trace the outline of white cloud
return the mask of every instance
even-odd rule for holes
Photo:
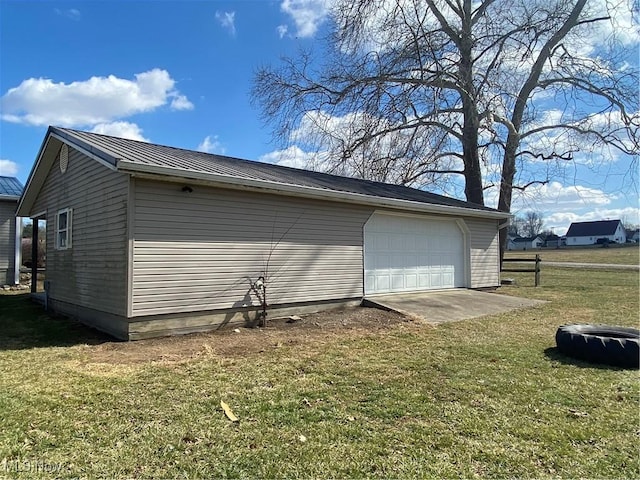
[[[299,147],[294,145],[282,150],[277,150],[261,156],[258,160],[261,162],[276,164],[284,166],[302,169],[309,169],[322,154],[313,152],[305,152]]]
[[[329,13],[329,9],[333,0],[283,0],[280,7],[282,11],[291,17],[295,24],[296,28],[296,35],[304,38],[314,36],[320,26],[326,19]]]
[[[10,160],[4,159],[0,159],[0,176],[15,176],[18,171],[18,164]]]
[[[615,195],[601,190],[580,185],[573,185],[565,186],[555,180],[543,185],[532,185],[523,191],[513,190],[513,196],[511,212],[517,215],[527,211],[552,212],[568,212],[590,208],[600,208],[610,204],[619,198]],[[485,204],[494,208],[498,205],[498,187],[492,187],[485,190]]]
[[[66,127],[93,125],[101,123],[109,123],[117,119],[140,113],[152,111],[166,104],[171,100],[173,109],[185,109],[193,106],[184,95],[180,94],[175,88],[175,82],[166,70],[156,68],[146,72],[135,74],[133,80],[119,78],[113,75],[106,77],[92,77],[87,80],[68,83],[57,83],[47,78],[29,78],[16,87],[9,89],[0,99],[0,106],[3,121],[39,126],[52,124]]]
[[[197,150],[202,152],[209,153],[221,154],[221,155],[225,154],[226,150],[223,146],[219,139],[217,135],[212,136],[206,136],[200,144],[198,145]]]
[[[172,98],[170,108],[173,110],[194,110],[194,105],[188,99],[185,95],[178,94]]]
[[[640,26],[637,20],[637,7],[630,1],[623,1],[613,2],[609,0],[597,0],[589,2],[591,13],[593,17],[609,18],[595,24],[595,31],[586,40],[594,45],[602,45],[614,38],[624,46],[637,45],[640,41]]]
[[[63,10],[56,8],[54,10],[57,15],[65,17],[75,21],[79,21],[81,18],[81,12],[78,10],[73,8],[65,10]]]
[[[235,11],[229,12],[222,12],[216,11],[215,17],[223,28],[227,29],[232,36],[236,36],[235,19]]]
[[[280,38],[282,38],[287,34],[288,30],[288,26],[283,24],[284,25],[279,25],[276,29],[278,34]]]
[[[142,129],[134,123],[122,121],[115,122],[98,124],[92,128],[91,132],[106,135],[147,142],[151,141],[142,135]]]

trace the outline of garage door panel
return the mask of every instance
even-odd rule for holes
[[[375,291],[376,289],[376,276],[371,274],[367,274],[366,276],[365,274],[365,291],[368,292]]]
[[[430,287],[433,288],[442,288],[443,283],[442,282],[442,278],[441,274],[436,272],[437,273],[432,273],[430,276]]]
[[[395,234],[390,237],[390,249],[393,251],[401,251],[403,248],[403,242],[404,238],[403,235],[399,234]]]
[[[390,258],[390,268],[394,270],[402,270],[404,267],[404,259],[405,261],[404,255],[400,254],[393,254]]]
[[[395,291],[396,290],[402,290],[404,287],[404,282],[405,278],[404,274],[400,273],[396,273],[398,274],[392,274],[391,277],[391,289]]]
[[[379,293],[461,287],[464,286],[464,242],[463,233],[455,222],[380,214],[374,214],[365,225],[365,293]]]
[[[376,276],[375,287],[376,291],[390,291],[391,287],[390,276],[386,274],[380,274],[382,275]]]
[[[374,264],[376,269],[379,270],[387,270],[390,268],[391,264],[391,260],[389,256],[384,254],[379,254],[375,259]]]
[[[405,277],[405,287],[410,289],[414,289],[418,288],[418,275],[416,274],[407,274]]]
[[[374,249],[378,251],[386,251],[390,250],[390,240],[389,235],[384,233],[380,233],[374,236]]]

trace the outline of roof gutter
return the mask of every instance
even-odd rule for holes
[[[179,181],[194,180],[215,186],[234,189],[260,191],[299,197],[312,198],[319,198],[356,204],[421,212],[472,217],[501,219],[510,218],[512,214],[496,211],[490,211],[444,205],[433,204],[347,192],[261,180],[205,172],[187,171],[177,168],[143,164],[137,163],[118,158],[116,166],[118,171],[138,176],[161,180],[174,180]]]
[[[17,201],[20,200],[21,196],[11,195],[0,195],[0,201],[5,200],[13,201]]]

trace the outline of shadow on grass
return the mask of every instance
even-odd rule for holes
[[[582,368],[586,368],[602,370],[633,370],[633,367],[625,367],[596,363],[592,363],[568,356],[560,352],[557,347],[551,347],[544,350],[544,354],[548,359],[567,365],[573,365]]]
[[[28,293],[6,294],[0,295],[0,350],[15,350],[46,347],[60,347],[87,344],[93,345],[116,341],[114,338],[85,326],[74,320],[60,316],[47,314],[42,307],[31,300]]]

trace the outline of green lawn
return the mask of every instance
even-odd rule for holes
[[[621,264],[638,265],[640,258],[640,246],[637,244],[629,244],[625,245],[613,245],[607,248],[601,246],[581,247],[565,247],[558,249],[544,249],[524,251],[511,251],[506,253],[506,258],[514,258],[521,257],[532,258],[535,254],[539,254],[543,261],[589,263]]]
[[[639,372],[586,364],[561,357],[554,348],[554,333],[559,324],[574,322],[601,322],[635,326],[639,313],[637,272],[575,271],[545,268],[542,288],[528,287],[531,275],[515,275],[520,286],[501,290],[505,293],[549,300],[547,304],[523,311],[433,327],[404,323],[366,335],[316,335],[312,340],[253,353],[222,356],[213,348],[204,348],[201,355],[131,362],[96,360],[95,350],[105,348],[105,338],[63,319],[49,319],[23,297],[0,295],[0,453],[5,475],[18,478],[49,477],[42,469],[53,468],[57,477],[177,478],[246,477],[396,477],[639,478]],[[219,408],[223,399],[241,420],[232,424]],[[194,337],[194,341],[214,342],[221,336]],[[246,335],[263,335],[256,329]]]

